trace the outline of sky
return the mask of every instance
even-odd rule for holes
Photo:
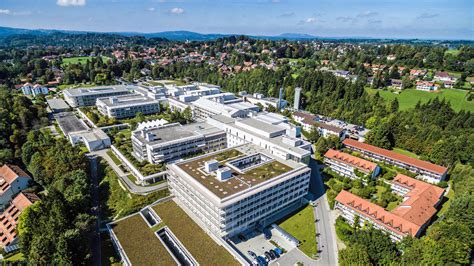
[[[474,0],[257,0],[82,0],[0,0],[0,26],[33,29],[54,29],[111,32],[154,32],[184,30],[206,33],[216,33],[258,35],[278,35],[284,33],[301,33],[324,37],[361,37],[394,38],[447,39],[465,39],[474,40]]]

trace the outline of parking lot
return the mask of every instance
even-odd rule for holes
[[[244,240],[237,236],[232,238],[231,240],[240,252],[244,255],[251,261],[254,259],[248,254],[248,251],[252,251],[258,256],[265,257],[264,252],[277,248],[269,241],[271,240],[275,242],[286,251],[280,258],[275,259],[269,262],[269,264],[274,265],[291,265],[297,262],[305,262],[309,259],[305,255],[280,235],[275,229],[271,229],[271,239],[269,240],[265,239],[265,237],[263,233],[256,231],[248,232],[244,234],[245,240]]]

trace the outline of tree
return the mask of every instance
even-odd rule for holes
[[[313,144],[314,144],[319,140],[320,136],[318,129],[317,129],[314,125],[308,133],[307,136],[307,140]]]
[[[183,112],[182,115],[184,119],[186,122],[187,123],[191,122],[193,119],[193,115],[192,111],[190,107],[186,107]]]
[[[339,262],[341,266],[346,266],[358,265],[356,266],[372,265],[370,261],[370,258],[367,252],[367,251],[363,245],[352,245],[354,246],[349,246],[345,249],[341,250],[339,253]]]

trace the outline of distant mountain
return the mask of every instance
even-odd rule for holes
[[[0,27],[0,37],[4,37],[12,35],[22,35],[26,34],[33,35],[46,35],[56,33],[81,34],[91,33],[114,34],[131,37],[132,36],[143,36],[147,38],[155,38],[159,37],[177,41],[190,40],[202,41],[209,40],[213,40],[218,38],[227,37],[241,34],[205,34],[188,31],[168,31],[152,33],[128,32],[94,32],[80,31],[58,30],[32,29],[25,29],[4,27]],[[276,36],[249,36],[253,38],[264,39],[316,39],[317,37],[308,34],[288,33]]]

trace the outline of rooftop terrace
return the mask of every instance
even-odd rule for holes
[[[235,167],[231,167],[232,177],[223,181],[219,181],[215,175],[207,173],[204,169],[205,162],[213,160],[218,161],[221,166],[226,166],[226,162],[232,161],[238,158],[242,158],[259,153],[266,154],[263,150],[253,145],[245,145],[230,149],[208,155],[197,157],[178,164],[178,167],[214,194],[221,199],[234,194],[245,190],[299,167],[297,163],[289,161],[285,162],[279,160],[273,159],[267,162],[263,162],[255,167],[249,167],[242,172],[238,172]]]

